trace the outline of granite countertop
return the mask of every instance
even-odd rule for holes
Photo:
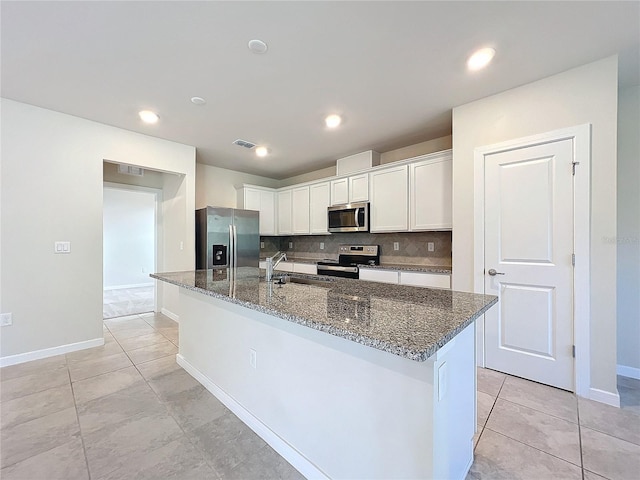
[[[387,284],[335,277],[295,274],[291,277],[320,281],[320,285],[292,283],[269,285],[264,278],[264,270],[243,266],[233,271],[225,268],[219,269],[151,274],[153,278],[271,315],[364,345],[417,361],[424,361],[498,301],[497,297],[446,290]]]
[[[359,265],[359,267],[364,268],[387,270],[391,270],[408,271],[430,273],[447,274],[451,275],[452,268],[448,266],[418,265],[420,264],[400,264],[382,263],[379,265],[369,265],[367,264]]]
[[[379,265],[360,264],[359,267],[364,268],[368,268],[384,270],[394,270],[420,272],[428,273],[451,274],[452,268],[449,266],[425,265],[421,264],[397,264],[384,262]],[[287,261],[294,263],[315,264],[319,261],[324,260],[328,260],[329,258],[320,259],[316,258],[294,257],[288,257]],[[261,259],[261,261],[265,261],[267,259]],[[337,262],[337,258],[332,260]]]

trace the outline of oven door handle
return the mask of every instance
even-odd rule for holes
[[[322,270],[331,271],[337,271],[348,272],[357,273],[358,271],[358,267],[335,266],[322,265],[318,265],[317,267],[318,271]]]

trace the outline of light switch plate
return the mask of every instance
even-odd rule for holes
[[[54,253],[59,254],[66,254],[71,253],[70,246],[70,242],[68,241],[56,241],[54,244]]]
[[[394,242],[394,250],[397,251],[399,250],[399,242]]]
[[[324,250],[324,246],[325,246],[324,242],[320,242],[320,250]]]
[[[429,242],[427,243],[428,251],[430,252],[434,252],[434,242]]]
[[[293,242],[289,242],[289,249],[292,249],[293,247]]]
[[[262,240],[260,243],[260,248],[263,249],[264,249],[265,245],[265,244]]]

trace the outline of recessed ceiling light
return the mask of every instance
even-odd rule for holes
[[[268,47],[266,43],[258,39],[253,39],[248,42],[248,47],[253,53],[260,54],[266,53],[268,49]]]
[[[492,48],[483,48],[478,50],[471,55],[467,61],[467,65],[468,69],[473,71],[478,70],[484,67],[489,64],[495,55],[496,51]]]
[[[144,110],[139,112],[139,116],[142,121],[146,123],[153,124],[157,123],[159,119],[159,117],[155,112],[148,110]]]
[[[255,149],[255,152],[258,157],[264,157],[268,154],[268,150],[267,148],[263,146],[260,146]]]
[[[336,114],[330,114],[332,115],[328,115],[325,119],[325,123],[328,128],[336,128],[340,125],[342,120],[340,116]]]
[[[206,100],[201,97],[197,97],[197,96],[191,98],[191,102],[196,105],[202,105],[206,104]]]

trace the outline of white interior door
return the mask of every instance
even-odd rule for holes
[[[485,316],[485,365],[490,368],[564,389],[574,391],[573,326],[573,164],[573,144],[570,139],[519,148],[485,156],[485,293],[499,296],[498,307],[489,310]]]

